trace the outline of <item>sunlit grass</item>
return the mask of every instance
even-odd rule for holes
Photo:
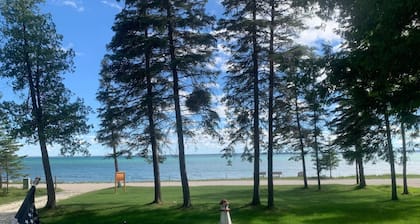
[[[1,205],[16,201],[23,201],[28,191],[21,188],[11,187],[8,188],[8,193],[5,186],[1,189],[0,190],[0,205]],[[44,188],[38,188],[36,191],[36,195],[39,196],[46,195],[46,189]]]
[[[191,187],[191,196],[193,207],[188,209],[180,208],[182,202],[181,191],[180,187],[164,187],[162,191],[164,203],[159,205],[149,204],[153,199],[153,188],[139,187],[129,187],[125,193],[121,191],[114,193],[112,188],[86,194],[60,202],[56,210],[41,212],[41,223],[58,223],[63,224],[70,223],[74,224],[81,223],[108,223],[117,224],[125,222],[129,223],[184,224],[188,223],[209,224],[218,223],[219,215],[219,207],[218,203],[223,197],[231,202],[231,215],[234,224],[299,223],[347,224],[360,223],[418,223],[420,216],[418,209],[420,205],[420,189],[410,189],[411,194],[407,196],[400,195],[400,201],[390,201],[390,188],[386,186],[371,186],[365,189],[357,189],[353,186],[325,185],[321,191],[317,191],[315,187],[306,190],[295,186],[276,186],[275,193],[275,200],[276,208],[267,210],[266,203],[266,187],[261,187],[261,200],[263,205],[255,207],[249,205],[252,194],[252,186]]]

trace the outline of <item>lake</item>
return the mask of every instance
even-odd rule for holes
[[[114,174],[114,164],[112,159],[96,156],[90,157],[51,157],[50,162],[52,170],[52,175],[60,182],[113,182]],[[186,155],[186,162],[187,172],[189,180],[224,179],[252,178],[253,174],[253,164],[246,161],[242,161],[240,155],[235,155],[232,159],[232,165],[228,166],[227,161],[216,154],[208,155]],[[136,157],[131,159],[119,158],[119,163],[120,171],[126,171],[127,182],[149,181],[153,180],[153,175],[152,164],[141,158]],[[275,154],[273,159],[274,163],[273,171],[281,171],[283,177],[296,177],[301,170],[302,165],[301,161],[288,160],[294,154]],[[160,165],[161,181],[180,180],[178,156],[167,156],[165,162]],[[28,157],[23,160],[25,168],[23,172],[32,178],[39,176],[43,179],[44,175],[41,157]],[[365,175],[376,175],[387,174],[390,172],[389,163],[380,160],[374,163],[370,162],[365,164]],[[350,176],[355,175],[355,167],[342,160],[338,168],[332,171],[333,177],[346,176]],[[410,153],[410,159],[408,162],[408,173],[413,174],[420,174],[420,152]],[[307,172],[308,176],[316,176],[316,171],[310,157],[306,159]],[[266,155],[262,154],[260,164],[260,171],[267,171]],[[396,169],[397,173],[402,173],[402,166],[396,164]],[[323,175],[329,175],[328,171],[323,171]]]

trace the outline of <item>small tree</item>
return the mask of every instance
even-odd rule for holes
[[[8,133],[6,133],[5,129],[1,129],[0,132],[0,189],[3,188],[2,180],[5,176],[6,184],[6,192],[8,192],[9,180],[21,177],[22,175],[20,172],[23,168],[22,160],[25,156],[19,156],[15,153],[19,150],[20,146],[16,141],[15,138],[11,137]]]
[[[333,147],[330,147],[323,151],[321,151],[322,156],[319,162],[320,162],[320,169],[329,171],[329,177],[332,178],[332,170],[336,169],[339,165],[340,160],[336,151]]]

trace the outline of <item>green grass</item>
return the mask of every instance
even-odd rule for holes
[[[9,186],[8,193],[6,193],[6,189],[5,187],[1,189],[0,190],[0,205],[1,205],[16,201],[23,201],[28,191],[29,190],[24,190],[20,188],[10,187]],[[36,190],[36,194],[37,196],[46,195],[46,189],[39,188]]]
[[[153,188],[137,187],[128,187],[126,193],[120,191],[115,194],[112,188],[86,194],[60,202],[57,208],[49,211],[41,210],[40,214],[42,223],[48,224],[57,223],[63,224],[70,223],[74,224],[83,223],[119,224],[126,220],[128,224],[164,224],[168,223],[175,224],[213,224],[218,223],[219,215],[219,209],[218,202],[223,198],[230,200],[232,221],[236,224],[302,223],[309,224],[315,223],[332,224],[375,223],[379,224],[396,223],[417,223],[420,218],[419,208],[420,204],[420,189],[410,188],[411,194],[406,196],[399,195],[400,201],[390,201],[390,188],[386,186],[371,186],[365,189],[357,189],[353,186],[329,185],[318,191],[313,187],[307,190],[294,186],[276,186],[275,195],[276,209],[266,209],[266,187],[261,187],[261,200],[263,205],[255,207],[248,204],[251,200],[252,186],[194,187],[190,188],[193,207],[188,209],[179,208],[182,203],[180,187],[164,187],[162,191],[165,202],[161,205],[149,204],[153,198]]]
[[[381,175],[367,175],[364,177],[368,180],[369,179],[389,179],[391,178],[390,174],[385,174]],[[329,179],[354,179],[356,182],[356,176],[340,176],[331,178],[328,176],[322,176],[321,178],[322,180]],[[303,180],[303,177],[281,177],[280,179],[294,180],[298,179],[299,180]],[[420,175],[416,174],[408,174],[407,177],[408,179],[419,178],[420,178]],[[315,176],[309,176],[308,179],[311,180],[315,180],[318,178]],[[403,176],[402,174],[398,174],[397,173],[396,178],[403,178]],[[268,178],[264,177],[260,179],[266,179]],[[278,177],[273,178],[276,179],[278,179]],[[251,180],[252,180],[252,178],[248,178]]]

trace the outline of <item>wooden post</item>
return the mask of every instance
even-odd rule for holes
[[[123,181],[124,187],[124,192],[126,192],[126,181],[125,172],[115,172],[115,186],[114,191],[115,193],[118,185],[119,180],[120,181]]]

